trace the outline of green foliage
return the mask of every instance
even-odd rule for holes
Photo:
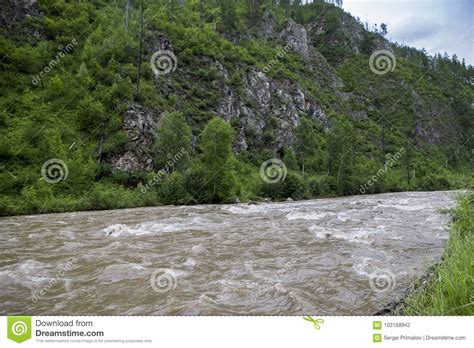
[[[124,27],[124,8],[107,0],[74,2],[38,1],[43,15],[24,21],[17,33],[3,27],[0,39],[0,162],[0,215],[128,207],[162,204],[187,204],[256,199],[266,196],[278,199],[358,194],[366,186],[365,193],[410,190],[438,190],[473,186],[474,117],[472,80],[474,71],[455,57],[428,56],[426,52],[403,46],[391,45],[397,60],[397,69],[383,76],[372,73],[368,66],[369,56],[384,40],[380,33],[364,29],[363,25],[334,5],[319,1],[308,3],[283,1],[276,6],[262,0],[203,2],[190,1],[178,6],[178,2],[144,1],[145,24],[139,94],[137,90],[139,40],[139,3],[132,3],[127,31]],[[249,72],[256,68],[262,69],[278,56],[284,43],[275,36],[269,39],[257,38],[254,31],[265,9],[275,21],[275,34],[288,23],[289,17],[303,25],[323,24],[320,29],[308,31],[308,37],[319,53],[305,59],[293,51],[285,53],[267,74],[274,84],[305,91],[305,103],[315,100],[329,120],[323,124],[311,110],[303,111],[290,127],[294,141],[281,149],[281,124],[287,121],[278,113],[266,115],[263,132],[256,126],[260,121],[244,123],[242,117],[234,117],[227,123],[215,117],[225,90],[232,90],[235,105],[242,104],[251,109],[260,105],[248,95]],[[111,162],[131,148],[130,134],[123,127],[123,114],[134,103],[160,111],[154,144],[144,150],[154,157],[154,170],[166,169],[157,182],[150,186],[150,173],[114,170]],[[161,34],[166,36],[172,44],[178,63],[176,72],[156,78],[148,62]],[[284,182],[265,184],[259,174],[260,165],[267,159],[283,157],[289,172]],[[41,173],[42,163],[53,158],[63,159],[69,170],[68,179],[53,185],[44,182]],[[245,134],[248,148],[235,156],[232,147],[235,130]],[[270,102],[286,113],[286,102],[281,95],[272,93]],[[405,151],[402,157],[387,168],[388,154],[396,154],[402,147]],[[386,171],[372,183],[368,183],[382,168]],[[58,60],[58,51],[71,48]],[[179,153],[186,153],[177,160],[172,157]],[[339,78],[344,86],[334,87]]]
[[[294,145],[298,159],[300,169],[303,174],[307,171],[317,172],[322,170],[324,165],[324,155],[323,148],[325,141],[321,134],[321,130],[318,125],[310,121],[307,117],[302,117],[299,124],[295,130],[295,135],[296,139]]]
[[[222,202],[232,200],[237,193],[238,183],[235,170],[237,162],[234,157],[231,146],[233,141],[234,133],[230,125],[220,118],[215,118],[209,121],[202,133],[200,149],[201,149],[200,161],[197,165],[197,179],[193,189],[200,199],[200,201],[209,202]]]
[[[166,112],[161,115],[160,123],[156,134],[154,148],[157,155],[155,158],[155,166],[158,168],[164,168],[169,160],[178,154],[186,154],[176,161],[170,171],[177,170],[184,171],[187,167],[191,150],[192,133],[190,128],[181,112],[176,112],[166,113]]]
[[[420,189],[430,191],[442,190],[451,188],[451,184],[449,180],[449,179],[444,176],[434,174],[430,174],[425,177],[418,179],[417,185]]]
[[[298,163],[295,152],[291,146],[285,153],[283,157],[283,161],[288,169],[294,171],[299,169]]]
[[[165,204],[185,204],[190,203],[192,198],[187,192],[185,188],[186,186],[186,179],[180,172],[175,172],[168,176],[159,184],[158,192],[158,197],[161,202]]]
[[[305,196],[308,190],[308,185],[302,177],[296,173],[292,172],[288,172],[286,178],[282,180],[275,183],[263,183],[260,193],[261,197],[268,197],[274,199],[282,199],[291,198],[296,200],[301,199]]]
[[[352,174],[353,176],[355,157],[355,133],[352,125],[345,120],[339,120],[334,117],[335,123],[328,137],[328,173],[336,179],[336,190],[338,194],[354,194],[356,185],[354,185]]]

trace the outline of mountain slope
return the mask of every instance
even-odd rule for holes
[[[106,1],[82,2],[5,0],[9,21],[3,16],[0,41],[1,71],[0,162],[2,166],[0,214],[115,208],[168,203],[187,204],[268,198],[303,198],[388,191],[466,187],[473,176],[473,69],[453,58],[427,56],[424,52],[387,42],[380,32],[368,31],[361,23],[334,5],[318,1],[307,5],[278,6],[260,1],[190,1],[171,7],[169,2],[144,1],[142,14],[139,2],[126,10],[126,2]],[[383,58],[370,61],[373,53]]]

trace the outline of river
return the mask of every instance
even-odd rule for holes
[[[449,232],[447,226],[450,216],[442,211],[455,205],[455,192],[404,192],[280,203],[218,205],[175,206],[8,217],[0,219],[0,315],[26,314],[37,315],[361,315],[371,315],[399,296],[429,266],[440,260]]]

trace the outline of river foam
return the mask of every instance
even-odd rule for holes
[[[315,312],[325,315],[371,315],[404,291],[427,267],[440,260],[448,234],[447,225],[450,216],[441,212],[454,205],[455,192],[412,192],[275,203],[222,205],[172,206],[0,218],[0,303],[5,313],[29,313],[33,315],[260,315],[300,315]],[[379,274],[393,285],[388,292],[375,291],[371,282]],[[48,292],[32,302],[32,294],[39,294],[47,285]],[[75,258],[73,267],[65,267],[71,257]]]

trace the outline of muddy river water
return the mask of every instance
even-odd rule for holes
[[[455,205],[455,192],[404,192],[284,203],[180,206],[176,206],[9,217],[0,219],[0,314],[65,315],[295,315],[309,314],[330,315],[371,315],[399,296],[427,267],[440,260],[448,235],[449,215],[442,211]]]

